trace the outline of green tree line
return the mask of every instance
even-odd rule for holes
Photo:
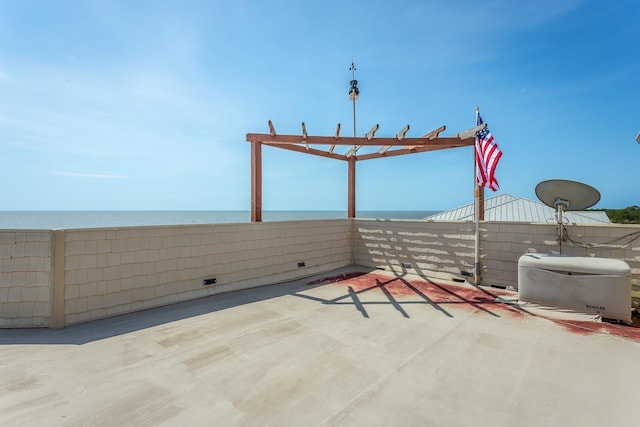
[[[630,224],[640,224],[640,206],[631,206],[623,209],[603,209],[609,218],[613,223]]]

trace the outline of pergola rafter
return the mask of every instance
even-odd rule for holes
[[[410,125],[404,128],[393,137],[375,138],[375,132],[379,129],[377,124],[363,137],[339,137],[340,125],[339,123],[334,136],[313,136],[307,134],[306,125],[302,122],[302,133],[298,135],[278,135],[271,121],[268,120],[269,134],[247,133],[246,140],[252,144],[252,185],[251,222],[262,222],[262,165],[261,146],[266,145],[312,155],[346,161],[348,165],[348,218],[355,218],[355,161],[375,159],[447,149],[464,147],[474,145],[476,133],[487,127],[486,123],[467,130],[453,136],[439,136],[447,127],[442,126],[418,138],[405,137]],[[358,154],[358,150],[364,147],[380,147],[376,152]],[[335,153],[336,146],[347,146],[352,147],[345,154]],[[329,146],[326,151],[312,146]]]

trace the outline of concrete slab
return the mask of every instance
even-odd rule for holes
[[[0,425],[95,426],[136,425],[310,426],[315,425],[444,425],[448,426],[599,425],[635,426],[640,355],[639,328],[593,322],[568,323],[529,312],[514,304],[510,292],[477,288],[465,284],[432,282],[416,276],[404,277],[353,267],[313,278],[212,297],[56,330],[0,330]]]

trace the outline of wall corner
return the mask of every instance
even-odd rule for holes
[[[63,328],[65,325],[65,309],[64,305],[65,297],[64,292],[65,288],[64,284],[65,274],[65,245],[66,235],[65,230],[53,230],[52,235],[52,247],[51,251],[52,255],[52,276],[50,302],[50,314],[49,327],[53,329]]]

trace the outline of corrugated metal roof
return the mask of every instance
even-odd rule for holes
[[[485,213],[484,220],[489,221],[503,221],[545,223],[556,223],[556,210],[541,203],[505,194],[485,199]],[[612,223],[604,211],[568,211],[563,214],[564,222],[580,224],[597,224],[602,223],[607,224]],[[474,207],[473,203],[462,207],[426,217],[425,220],[448,221],[474,221]]]

